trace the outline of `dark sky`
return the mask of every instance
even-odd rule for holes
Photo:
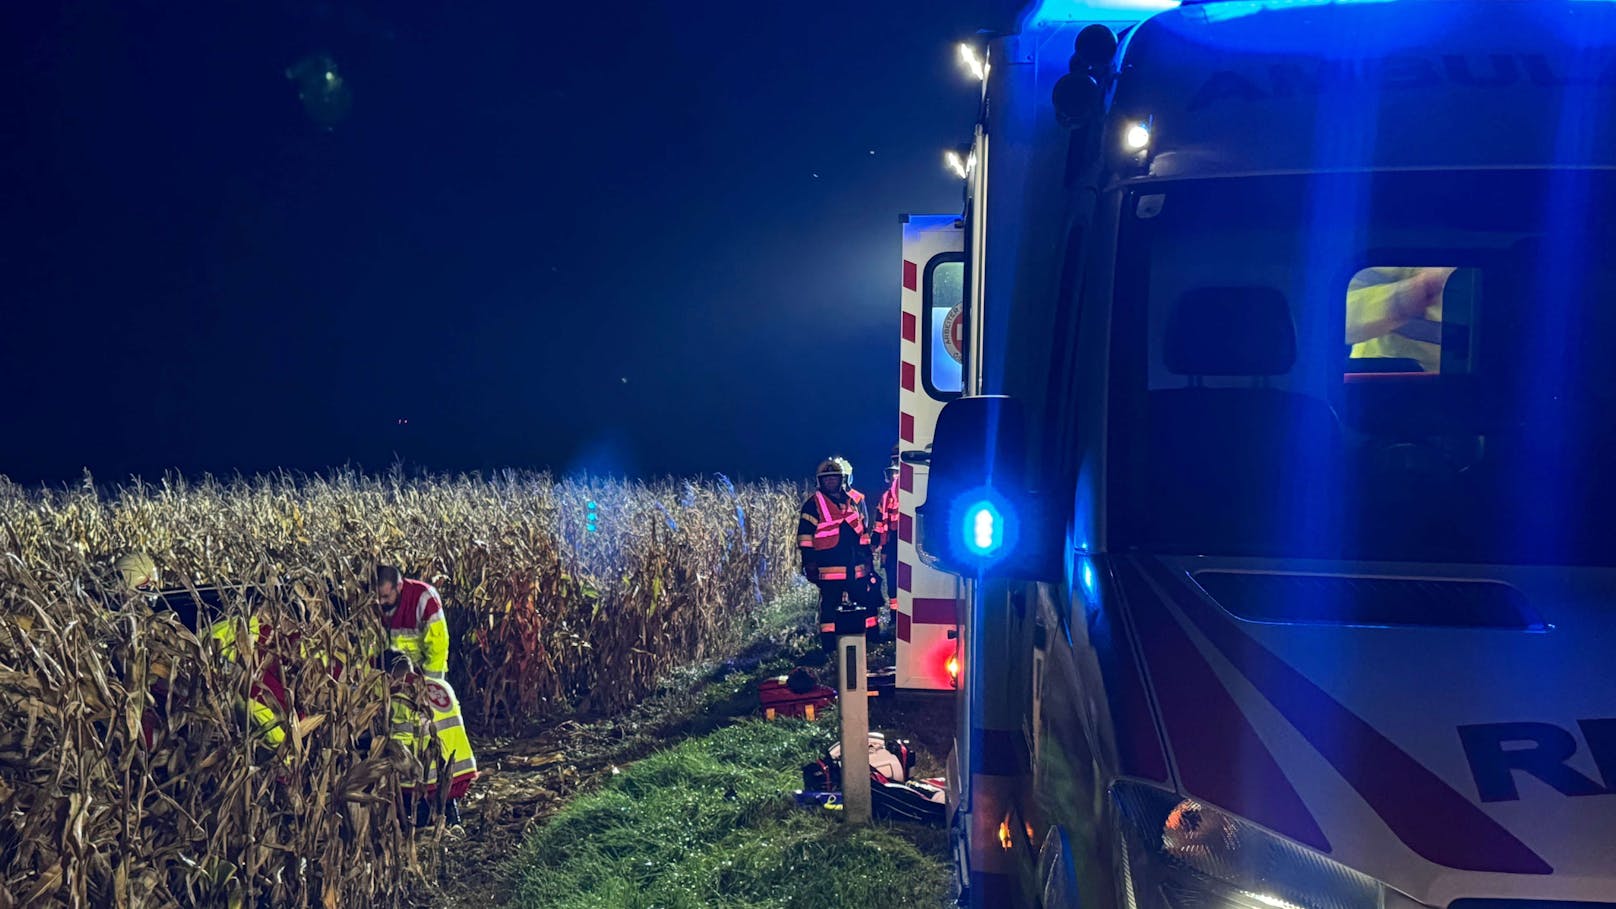
[[[0,152],[0,473],[25,482],[71,480],[86,466],[104,481],[176,468],[195,473],[405,460],[444,470],[510,466],[803,477],[833,447],[854,457],[862,485],[873,485],[895,434],[899,212],[959,210],[961,186],[941,168],[940,149],[968,139],[976,92],[955,64],[953,42],[1014,12],[1006,0],[574,4],[572,11],[537,5],[359,2],[83,0],[9,5],[0,17],[8,101]],[[326,52],[353,100],[347,118],[325,132],[303,107],[287,67]]]

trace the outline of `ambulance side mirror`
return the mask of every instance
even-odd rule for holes
[[[1054,581],[1060,574],[1060,541],[1065,537],[1051,526],[1058,517],[1032,488],[1027,476],[1026,416],[1019,400],[1004,396],[961,397],[948,403],[939,415],[933,440],[925,503],[918,508],[921,544],[943,570],[965,576]]]

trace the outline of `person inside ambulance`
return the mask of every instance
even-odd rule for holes
[[[845,459],[833,458],[824,460],[817,466],[815,491],[802,505],[799,518],[798,537],[803,575],[818,588],[820,596],[819,618],[822,646],[827,653],[833,652],[837,635],[872,631],[876,625],[880,599],[873,564],[870,525],[863,498],[850,491],[851,466]]]
[[[1377,359],[1412,360],[1426,373],[1437,373],[1440,366],[1443,291],[1455,268],[1377,267],[1360,270],[1351,280],[1347,293],[1346,339],[1351,348],[1352,360]]]

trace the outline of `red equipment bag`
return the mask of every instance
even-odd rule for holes
[[[779,716],[804,716],[806,707],[811,706],[818,710],[831,704],[837,698],[835,689],[819,684],[817,679],[806,669],[798,668],[789,675],[765,679],[759,683],[759,695],[761,708],[766,711],[771,709]]]

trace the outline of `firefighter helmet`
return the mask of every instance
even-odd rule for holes
[[[127,589],[136,590],[156,588],[160,580],[158,569],[154,561],[148,554],[141,552],[132,552],[119,557],[114,564],[114,569],[120,574]]]
[[[819,463],[816,469],[816,479],[823,478],[829,476],[842,476],[843,472],[836,459],[828,458]]]
[[[844,485],[851,486],[853,470],[851,463],[845,458],[837,456],[832,458],[839,468],[843,479]]]

